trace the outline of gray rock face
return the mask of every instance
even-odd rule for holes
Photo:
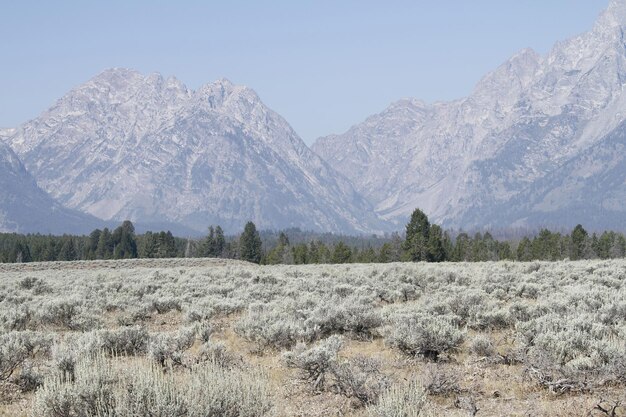
[[[83,233],[98,226],[100,222],[96,219],[86,215],[66,209],[56,202],[37,186],[34,180],[24,167],[15,154],[7,145],[0,143],[0,191],[0,232],[14,232],[27,233],[31,232],[50,233]]]
[[[589,32],[556,45],[548,55],[542,57],[530,50],[522,51],[480,81],[470,96],[453,102],[428,104],[412,99],[401,100],[342,134],[318,139],[312,148],[336,169],[352,181],[357,189],[374,205],[377,213],[385,219],[402,223],[416,206],[422,208],[436,221],[452,227],[494,227],[556,225],[569,223],[561,214],[573,210],[586,213],[604,213],[603,227],[624,225],[626,209],[607,203],[607,197],[620,194],[617,184],[618,161],[615,169],[606,161],[614,143],[606,137],[621,137],[617,130],[626,118],[626,50],[624,32],[626,25],[626,0],[614,0]],[[575,165],[594,151],[600,160],[580,187],[596,196],[577,203],[566,193],[577,173],[569,168]],[[538,201],[519,209],[520,199]],[[586,222],[587,217],[573,215],[568,218]],[[539,195],[552,195],[547,201]],[[611,176],[612,181],[600,180]],[[613,208],[602,211],[608,204]]]
[[[209,224],[219,224],[229,231],[240,230],[246,221],[252,220],[261,228],[297,227],[327,231],[370,232],[382,230],[386,225],[376,217],[370,204],[356,193],[351,184],[308,148],[283,118],[265,106],[253,90],[220,80],[193,91],[174,78],[165,79],[157,74],[143,75],[131,69],[109,69],[70,92],[39,117],[21,126],[5,140],[20,157],[41,188],[67,207],[85,212],[105,220],[130,220],[148,224],[175,223],[203,232]]]
[[[609,229],[626,230],[626,218],[624,204],[626,200],[626,121],[594,145],[584,150],[543,177],[535,181],[508,201],[487,208],[488,212],[467,211],[461,222],[474,223],[485,217],[495,224],[509,224],[522,227],[529,224],[542,226],[559,225],[571,228],[580,223],[597,230]]]

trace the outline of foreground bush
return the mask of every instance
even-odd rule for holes
[[[405,384],[399,384],[393,385],[381,394],[376,405],[372,405],[367,408],[368,416],[373,417],[420,417],[424,415],[423,411],[426,400],[426,394],[420,383],[415,379],[413,379]]]
[[[313,384],[313,390],[323,390],[324,387],[326,374],[336,365],[338,353],[342,346],[343,342],[342,338],[338,336],[333,336],[308,349],[305,344],[298,344],[293,351],[286,352],[283,356],[285,363],[288,367],[300,369],[303,373],[302,378]]]
[[[444,317],[422,314],[414,314],[410,315],[399,315],[391,319],[390,325],[386,330],[386,335],[385,340],[390,346],[395,347],[407,354],[412,356],[421,355],[430,359],[437,360],[441,354],[456,350],[461,344],[464,338],[464,333],[448,320]]]
[[[26,332],[12,332],[0,335],[0,381],[5,381],[12,377],[15,371],[22,367],[28,359],[40,353],[47,353],[52,343],[51,337],[39,332],[24,331]]]
[[[76,364],[73,380],[64,378],[62,373],[56,373],[45,379],[44,384],[36,393],[30,415],[34,417],[91,417],[114,416],[153,417],[199,417],[212,416],[235,417],[259,417],[267,414],[271,408],[269,393],[264,376],[255,370],[243,370],[225,369],[210,362],[201,364],[179,373],[165,373],[154,364],[138,361],[123,365],[115,360],[99,356],[93,359],[82,359]]]
[[[387,377],[381,373],[379,363],[369,358],[359,356],[349,359],[340,359],[338,353],[343,343],[342,337],[334,335],[308,348],[303,344],[298,344],[295,349],[282,355],[287,367],[300,369],[302,373],[302,378],[310,383],[315,392],[329,391],[342,395],[355,401],[355,407],[375,403],[381,391],[387,387],[388,383]]]

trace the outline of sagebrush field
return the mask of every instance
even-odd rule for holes
[[[44,417],[133,416],[384,416],[626,416],[626,270],[626,261],[591,261],[544,263],[361,264],[300,266],[260,266],[234,261],[199,259],[173,259],[0,265],[0,415]]]

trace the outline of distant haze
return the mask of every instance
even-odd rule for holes
[[[173,3],[140,1],[78,2],[11,2],[3,5],[0,29],[0,93],[0,127],[14,127],[38,115],[69,89],[85,81],[104,68],[116,66],[131,67],[146,73],[157,71],[165,75],[175,74],[193,89],[210,80],[226,77],[237,83],[253,86],[265,103],[285,117],[308,144],[318,136],[342,132],[368,115],[379,111],[400,97],[412,96],[428,101],[447,100],[467,95],[479,78],[522,48],[529,46],[543,54],[557,41],[587,30],[608,2],[604,0],[479,0],[403,1],[385,2],[352,0],[348,1],[199,2]]]

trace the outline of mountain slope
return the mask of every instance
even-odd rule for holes
[[[385,226],[373,213],[371,206],[355,192],[350,183],[324,162],[306,146],[284,119],[264,105],[253,90],[222,79],[192,91],[174,78],[165,79],[157,74],[143,75],[135,71],[117,68],[105,71],[67,94],[39,117],[21,126],[7,140],[22,159],[41,187],[66,206],[86,212],[105,220],[131,219],[138,222],[156,224],[163,222],[177,223],[202,231],[210,224],[220,224],[230,231],[240,230],[246,221],[252,220],[261,228],[297,227],[327,231],[368,232],[381,230]]]
[[[316,152],[354,183],[356,188],[376,207],[377,213],[387,219],[400,222],[416,207],[421,207],[436,221],[455,227],[509,226],[521,222],[530,227],[539,219],[533,216],[534,206],[525,206],[529,212],[516,212],[520,218],[493,217],[493,208],[507,209],[515,197],[554,172],[563,164],[595,146],[603,146],[602,139],[626,118],[626,96],[623,92],[626,75],[626,52],[624,34],[626,23],[626,2],[614,0],[598,20],[591,31],[556,45],[544,58],[529,49],[522,51],[480,81],[470,96],[453,102],[429,104],[410,99],[400,101],[341,135],[320,138],[312,147]],[[615,224],[620,224],[626,212],[610,213]],[[603,183],[607,188],[598,192],[611,193],[610,185]],[[560,218],[554,217],[556,226]]]
[[[28,233],[32,232],[61,234],[66,233],[85,233],[99,226],[101,222],[96,219],[86,215],[66,209],[56,202],[37,186],[34,180],[26,170],[15,154],[7,145],[0,143],[0,194],[0,232],[13,232]]]
[[[626,217],[624,207],[626,199],[626,121],[594,145],[564,163],[544,177],[540,178],[507,202],[490,208],[486,216],[494,224],[511,224],[515,226],[538,225],[560,225],[571,228],[580,223],[594,230],[613,229],[626,230]],[[477,217],[482,217],[486,214],[469,211],[462,222],[475,223]]]

